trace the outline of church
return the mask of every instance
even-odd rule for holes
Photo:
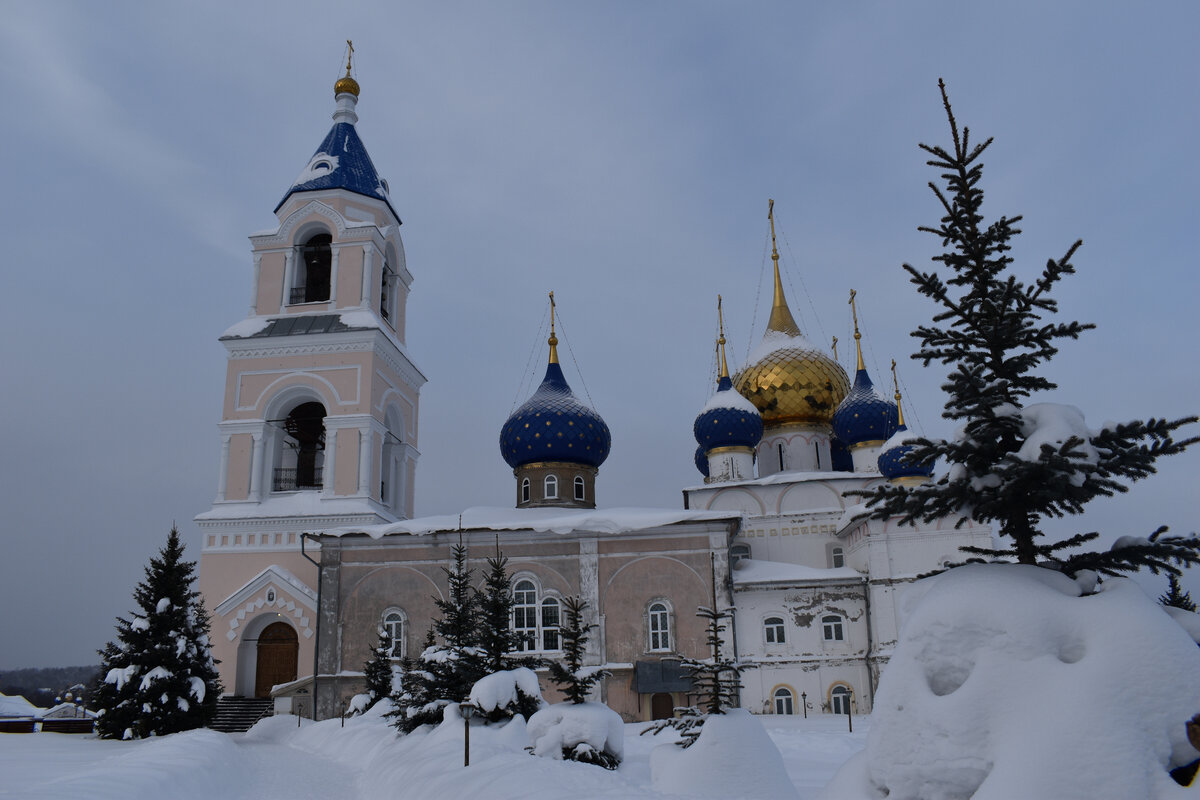
[[[678,658],[708,655],[698,605],[732,609],[725,644],[728,655],[756,666],[744,673],[741,705],[756,713],[866,713],[898,635],[898,597],[916,577],[957,559],[961,545],[992,546],[991,529],[955,518],[909,525],[863,518],[858,493],[886,481],[920,482],[931,474],[904,461],[906,431],[897,388],[891,400],[877,392],[863,362],[857,327],[855,377],[800,332],[783,291],[772,223],[773,305],[762,341],[731,375],[720,338],[719,373],[712,397],[693,420],[698,477],[678,509],[633,509],[595,496],[596,477],[610,451],[610,431],[602,418],[573,393],[559,363],[552,305],[543,381],[499,431],[500,455],[513,471],[514,507],[413,519],[420,390],[426,380],[405,346],[405,310],[413,277],[406,265],[398,212],[357,131],[359,87],[348,65],[334,88],[333,126],[276,207],[277,227],[251,235],[252,297],[248,315],[219,337],[228,352],[217,488],[211,509],[195,517],[203,535],[198,585],[211,615],[213,649],[228,696],[274,698],[275,707],[321,718],[336,716],[362,687],[361,671],[381,628],[392,634],[395,658],[418,654],[445,589],[451,546],[464,543],[477,578],[487,557],[502,551],[514,581],[514,626],[525,652],[549,660],[561,654],[562,601],[582,597],[592,629],[586,661],[610,671],[597,696],[630,722],[664,717],[695,699]]]

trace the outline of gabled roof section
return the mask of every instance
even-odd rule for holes
[[[276,213],[293,193],[333,189],[341,189],[379,200],[383,200],[399,222],[399,217],[391,203],[387,187],[376,170],[353,124],[346,122],[336,122],[303,170],[275,208]]]

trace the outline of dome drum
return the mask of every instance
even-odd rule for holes
[[[595,499],[595,480],[598,468],[571,462],[555,461],[544,461],[520,465],[514,469],[517,488],[517,508],[553,507],[595,509]]]

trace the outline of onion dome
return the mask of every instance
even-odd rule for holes
[[[771,218],[774,270],[774,299],[770,318],[762,341],[751,354],[745,367],[739,372],[734,381],[737,391],[752,402],[760,412],[765,426],[797,423],[818,427],[827,427],[831,422],[834,412],[850,390],[849,378],[837,361],[821,351],[802,335],[788,307],[781,282],[774,231],[772,202]]]
[[[850,300],[854,316],[854,335],[856,343],[857,359],[856,375],[852,388],[837,408],[832,419],[834,435],[850,448],[868,442],[882,443],[892,435],[897,426],[897,405],[877,394],[865,367],[861,347],[861,334],[858,327],[854,298],[856,293],[852,290]]]
[[[499,441],[503,459],[513,468],[536,462],[567,462],[598,468],[608,456],[612,437],[608,426],[600,416],[576,397],[567,383],[558,360],[552,310],[549,361],[544,380],[534,394],[513,413],[503,425]]]
[[[919,465],[910,463],[904,458],[914,449],[908,442],[916,438],[907,428],[903,420],[902,410],[900,406],[901,395],[897,384],[895,394],[897,417],[897,427],[895,432],[882,447],[878,460],[878,467],[881,474],[892,481],[908,483],[918,483],[930,479],[933,473],[933,465]],[[893,361],[893,375],[895,372],[895,362]]]
[[[830,453],[832,470],[836,472],[853,472],[854,468],[853,459],[846,444],[834,436],[830,441]]]
[[[706,478],[710,475],[708,459],[704,447],[701,445],[697,447],[694,456],[694,462],[698,471]]]
[[[718,339],[719,375],[717,391],[696,417],[693,427],[694,435],[701,448],[705,453],[716,448],[735,447],[753,449],[762,437],[763,429],[762,418],[757,409],[750,401],[733,390],[727,367],[720,296],[718,298],[718,307],[720,334]]]

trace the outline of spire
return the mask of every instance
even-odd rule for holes
[[[851,288],[849,303],[852,310],[854,329],[854,334],[857,356],[857,361],[856,370],[865,370],[865,365],[863,359],[861,345],[861,334],[858,325],[855,301],[856,291]]]
[[[782,285],[779,266],[779,255],[777,249],[773,213],[773,199],[769,199],[769,218],[770,223],[772,243],[772,257],[774,268],[774,295],[771,313],[766,330],[779,332],[791,336],[800,336],[801,332],[796,324],[787,304]]]
[[[549,350],[549,364],[558,364],[559,362],[557,351],[558,340],[555,333],[555,304],[553,291],[550,291],[549,296],[551,307],[550,314],[551,332],[548,340]]]
[[[898,385],[898,381],[896,369],[896,361],[891,359],[891,368],[895,390],[894,397],[897,408],[897,429],[905,427],[902,411],[901,400],[901,394]]]
[[[725,349],[726,341],[723,330],[722,297],[718,294],[718,308],[719,328],[720,332],[718,341],[719,359],[719,369],[718,382],[729,377]]]
[[[334,87],[337,104],[333,116],[335,123],[345,122],[353,125],[357,123],[358,119],[355,108],[360,92],[360,87],[356,80],[351,76],[353,48],[352,40],[346,40],[348,51],[346,69],[346,75],[337,80]]]

